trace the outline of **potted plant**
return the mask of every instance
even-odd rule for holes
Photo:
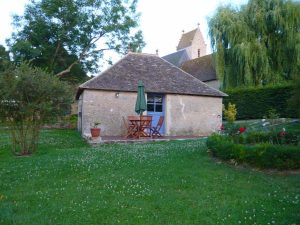
[[[94,122],[91,129],[90,128],[91,132],[91,136],[94,138],[96,138],[100,136],[100,133],[101,129],[97,126],[100,125],[100,122]]]

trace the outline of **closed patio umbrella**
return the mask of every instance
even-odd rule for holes
[[[138,84],[138,90],[136,102],[135,107],[135,112],[140,115],[142,115],[145,110],[146,112],[147,107],[146,102],[144,90],[144,86],[142,81],[139,81]]]

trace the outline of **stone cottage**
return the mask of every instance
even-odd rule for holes
[[[138,80],[140,80],[144,82],[147,102],[147,110],[144,114],[152,115],[154,126],[160,115],[165,117],[164,124],[162,131],[163,135],[209,135],[220,127],[222,118],[222,98],[227,95],[210,87],[196,78],[156,55],[137,53],[129,53],[123,58],[104,72],[79,86],[76,97],[78,101],[78,127],[83,135],[88,135],[92,123],[97,122],[101,122],[102,136],[113,136],[124,135],[126,131],[122,118],[131,115],[136,115],[134,110],[137,93]]]

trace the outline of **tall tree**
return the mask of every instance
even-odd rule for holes
[[[10,60],[9,53],[2,44],[1,46],[0,44],[0,72],[2,72],[8,68],[10,64]]]
[[[14,56],[14,61],[20,61],[25,60],[30,61],[32,65],[43,67],[61,77],[71,73],[76,73],[80,76],[88,72],[96,72],[99,68],[98,61],[104,58],[104,52],[108,50],[113,50],[119,53],[125,53],[130,45],[136,51],[140,50],[144,45],[143,39],[141,31],[137,30],[139,14],[136,11],[137,0],[31,0],[30,4],[27,5],[23,16],[14,16],[14,24],[17,29],[12,36],[8,43]]]
[[[241,86],[256,86],[269,83],[277,83],[286,80],[291,80],[300,74],[300,5],[291,1],[285,0],[249,0],[248,4],[238,9],[231,6],[225,6],[219,7],[215,15],[209,21],[209,32],[213,49],[216,53],[217,74],[222,82],[223,89]]]

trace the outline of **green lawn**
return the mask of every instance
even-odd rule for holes
[[[75,131],[59,130],[44,130],[42,136],[39,153],[29,157],[14,157],[9,152],[8,136],[4,131],[0,131],[0,224],[131,224],[243,224],[300,224],[300,175],[272,175],[247,169],[236,168],[216,162],[208,156],[204,140],[162,142],[147,144],[102,145],[94,148],[86,145]]]

